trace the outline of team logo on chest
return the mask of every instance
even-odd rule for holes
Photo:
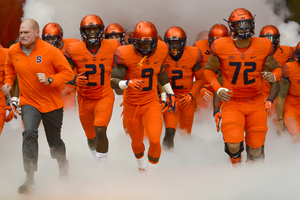
[[[41,63],[42,61],[42,56],[37,56],[36,59],[36,63]]]
[[[244,53],[243,55],[242,53],[241,58],[244,59],[245,57]]]
[[[94,62],[98,59],[94,56],[93,59]]]
[[[150,62],[147,58],[146,63],[148,66],[150,63]]]
[[[179,66],[177,62],[175,64],[176,69],[177,67],[178,69],[178,65]]]
[[[232,55],[228,57],[229,58],[227,59],[231,61],[236,59],[235,56]]]

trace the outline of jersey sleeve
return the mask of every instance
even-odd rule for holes
[[[288,60],[296,58],[295,57],[295,52],[293,48],[291,47],[290,46],[288,56]]]
[[[53,57],[52,62],[53,66],[58,73],[57,73],[54,75],[50,75],[51,78],[53,78],[53,83],[50,85],[53,87],[57,87],[61,85],[62,83],[66,83],[70,81],[74,78],[74,74],[67,60],[61,52],[57,49],[56,48],[53,52]]]
[[[114,58],[113,56],[114,62],[115,64],[124,65],[125,65],[125,60],[122,54],[122,50],[121,52],[120,48],[117,48],[114,54]]]
[[[203,59],[202,51],[201,50],[197,48],[198,51],[197,52],[196,63],[201,62]]]
[[[290,72],[291,70],[288,64],[284,64],[282,68],[282,75],[284,78],[289,79],[290,75]]]

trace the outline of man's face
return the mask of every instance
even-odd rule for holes
[[[19,33],[20,37],[20,41],[23,46],[29,49],[32,49],[34,47],[36,42],[39,35],[39,29],[34,30],[32,26],[30,21],[27,20],[27,21],[22,22],[22,25],[21,23]]]
[[[108,39],[115,39],[119,41],[120,43],[121,39],[121,36],[119,35],[108,35]]]
[[[58,36],[56,35],[54,36],[46,36],[44,37],[44,41],[45,41],[51,44],[52,45],[57,47],[58,41]]]
[[[89,41],[93,42],[96,41],[97,37],[99,34],[101,30],[101,28],[100,27],[92,26],[93,27],[88,27],[84,28],[84,32],[87,36]]]

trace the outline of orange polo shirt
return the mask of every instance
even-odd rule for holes
[[[20,42],[11,46],[9,50],[7,59],[5,65],[5,84],[13,85],[14,80],[16,73],[18,76],[20,91],[20,106],[25,105],[30,105],[38,109],[40,112],[45,113],[58,109],[64,106],[64,104],[59,86],[70,81],[75,77],[68,62],[60,50],[48,43],[38,38],[35,46],[28,56],[21,50],[21,44]],[[38,80],[37,73],[45,73],[47,77],[53,78],[53,82],[49,85],[45,85]]]

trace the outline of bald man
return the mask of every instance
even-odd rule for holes
[[[196,38],[196,42],[200,40],[204,40],[208,39],[208,37],[209,31],[205,30],[200,32],[199,32]]]
[[[27,175],[25,183],[19,187],[18,192],[22,194],[30,194],[34,192],[34,172],[37,171],[38,149],[38,128],[41,121],[42,121],[50,149],[51,157],[57,160],[59,167],[60,176],[68,176],[68,162],[66,158],[66,152],[65,145],[61,138],[61,130],[63,115],[63,109],[64,103],[61,94],[59,86],[72,80],[74,76],[73,72],[68,63],[68,62],[59,49],[40,39],[39,34],[40,32],[38,23],[32,19],[26,19],[21,23],[19,31],[20,37],[20,42],[14,44],[9,48],[8,55],[5,65],[5,80],[1,90],[7,95],[13,86],[15,75],[19,76],[18,77],[20,91],[19,104],[22,111],[22,119],[24,127],[23,136],[23,144],[22,148],[24,169]]]

